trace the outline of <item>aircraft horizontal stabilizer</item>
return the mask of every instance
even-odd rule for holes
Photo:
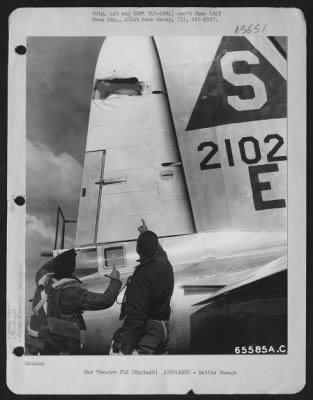
[[[279,273],[287,269],[287,258],[288,257],[284,256],[272,262],[260,268],[256,271],[250,274],[245,278],[227,286],[221,289],[216,292],[211,296],[205,300],[198,303],[193,304],[193,306],[205,305],[214,301],[221,296],[229,293],[252,284],[256,282],[271,276]]]

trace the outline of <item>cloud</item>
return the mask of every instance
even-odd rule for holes
[[[27,214],[26,219],[26,260],[27,265],[31,270],[36,271],[42,263],[41,254],[43,252],[50,252],[53,250],[55,238],[55,229],[53,225],[48,225],[41,219],[35,216],[36,215]],[[72,235],[65,235],[65,247],[70,248],[74,246],[74,241]],[[45,262],[45,259],[42,260]]]
[[[40,265],[34,261],[39,261],[39,257],[43,251],[52,251],[54,245],[55,235],[55,231],[54,227],[48,225],[41,219],[31,214],[27,214],[26,221],[26,256],[28,262],[32,261],[32,265],[37,268]],[[73,238],[69,235],[65,235],[65,243],[67,247],[71,247],[74,245]]]
[[[40,255],[42,251],[53,250],[57,209],[60,205],[66,217],[77,219],[82,175],[82,164],[85,151],[91,95],[95,68],[98,55],[103,41],[103,37],[94,38],[46,37],[29,37],[27,41],[27,79],[26,98],[27,107],[26,118],[27,154],[26,177],[26,208],[27,212],[26,233],[26,285],[27,295],[31,296],[34,286],[34,275],[39,266],[47,262],[47,258]],[[76,224],[68,224],[66,230],[65,247],[72,247],[76,228]]]
[[[48,261],[48,259],[40,256],[43,251],[49,251],[53,249],[54,235],[52,226],[48,226],[41,220],[35,216],[28,214],[26,218],[26,299],[31,298],[35,288],[35,274],[41,265]]]
[[[27,232],[32,233],[37,233],[42,237],[42,241],[53,242],[54,240],[54,236],[55,232],[51,226],[47,226],[43,221],[36,217],[37,216],[27,214],[26,222],[26,226]]]
[[[42,251],[50,251],[53,249],[54,239],[54,231],[53,227],[45,224],[44,221],[36,217],[37,216],[27,214],[26,223],[26,261],[27,271],[33,274],[37,271],[39,267],[44,261],[41,256]]]
[[[82,167],[70,154],[64,153],[57,155],[52,152],[48,147],[40,143],[33,143],[27,140],[27,170],[26,179],[27,211],[32,215],[40,215],[45,223],[52,223],[52,219],[55,220],[57,207],[60,205],[67,218],[77,218],[82,175]]]
[[[104,38],[96,37],[83,38],[79,37],[32,37],[27,40],[27,104],[26,122],[27,128],[27,137],[33,142],[38,141],[47,145],[57,154],[62,152],[69,153],[81,163],[84,156],[94,75],[97,60]]]
[[[57,155],[52,152],[48,147],[40,143],[33,143],[27,140],[27,152],[26,195],[27,218],[26,223],[26,261],[27,275],[33,275],[41,264],[48,260],[40,256],[43,251],[51,251],[54,246],[56,223],[56,214],[58,205],[60,205],[66,217],[75,219],[77,218],[81,184],[82,172],[82,167],[70,154],[64,153]],[[69,248],[73,246],[76,224],[71,224],[66,227],[65,247]]]
[[[34,215],[27,214],[26,221],[26,301],[31,298],[35,289],[35,275],[40,266],[47,262],[49,258],[41,256],[41,252],[49,252],[53,250],[55,235],[55,229],[52,225],[48,225],[41,219]],[[68,248],[73,247],[73,238],[67,235],[65,238],[65,243]]]

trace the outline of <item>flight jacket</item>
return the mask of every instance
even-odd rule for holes
[[[117,297],[122,284],[120,280],[113,278],[104,293],[99,293],[91,292],[83,288],[79,279],[73,276],[73,281],[59,286],[54,295],[57,297],[53,303],[57,305],[58,310],[53,312],[49,308],[49,303],[48,306],[48,315],[56,313],[56,317],[77,323],[81,330],[85,330],[86,326],[82,314],[84,310],[102,310],[111,307],[114,303]],[[49,275],[53,277],[54,268],[52,259],[38,270],[35,280],[38,287],[43,284],[44,280]]]
[[[120,317],[123,321],[122,327],[116,332],[113,339],[120,349],[123,354],[131,354],[142,336],[144,335],[146,322],[150,319],[157,320],[169,320],[171,311],[170,302],[174,286],[174,278],[173,269],[164,250],[160,247],[156,256],[150,259],[142,260],[129,280],[124,298]]]

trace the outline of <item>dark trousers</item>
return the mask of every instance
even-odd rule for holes
[[[160,321],[151,319],[147,321],[144,334],[139,341],[136,349],[139,354],[168,354],[169,335],[169,326],[168,321]]]

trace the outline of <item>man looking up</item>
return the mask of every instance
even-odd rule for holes
[[[115,332],[112,343],[111,354],[164,354],[168,352],[169,330],[170,302],[174,286],[174,277],[172,265],[170,263],[165,252],[159,244],[157,235],[148,229],[143,219],[142,224],[138,229],[140,232],[137,242],[137,246],[136,250],[140,257],[140,263],[136,268],[134,274],[129,278],[122,305],[120,317],[123,321],[122,327]]]

